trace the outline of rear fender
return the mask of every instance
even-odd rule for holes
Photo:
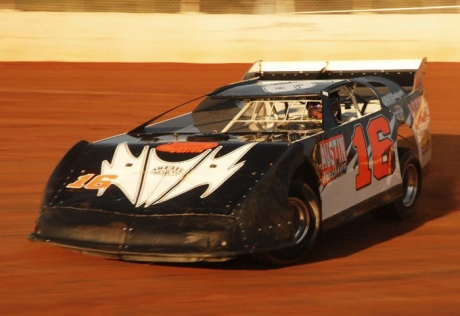
[[[408,126],[405,124],[403,124],[399,126],[397,136],[398,152],[400,147],[401,148],[406,148],[418,154],[418,147],[415,138],[413,130]]]
[[[423,88],[422,88],[412,93],[399,104],[396,104],[390,108],[395,115],[396,119],[401,123],[398,128],[398,147],[403,147],[411,149],[412,151],[416,153],[423,169],[427,167],[431,159],[431,143],[430,120],[430,116],[428,104],[424,92]]]

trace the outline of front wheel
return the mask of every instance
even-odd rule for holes
[[[263,253],[256,255],[259,259],[268,264],[275,265],[290,265],[305,259],[315,244],[320,234],[321,220],[320,204],[316,195],[311,188],[300,180],[296,180],[291,185],[288,200],[288,211],[291,219],[291,223],[294,236],[295,245],[287,248]]]

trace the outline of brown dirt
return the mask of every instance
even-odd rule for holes
[[[163,110],[229,82],[238,81],[249,64],[206,65],[186,64],[82,64],[60,63],[1,63],[0,68],[0,184],[0,315],[280,315],[284,314],[347,315],[456,315],[460,309],[460,169],[460,102],[457,95],[460,84],[460,64],[444,63],[430,63],[428,69],[427,92],[432,118],[434,172],[426,179],[418,213],[411,219],[399,222],[381,221],[365,216],[348,225],[327,233],[307,263],[278,269],[267,269],[246,257],[221,264],[164,265],[137,264],[86,256],[46,244],[29,242],[26,237],[33,229],[42,190],[51,171],[68,148],[80,139],[95,140],[127,131]]]

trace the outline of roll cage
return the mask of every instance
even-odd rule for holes
[[[242,81],[227,85],[207,94],[207,98],[190,113],[179,118],[184,125],[173,119],[174,123],[164,122],[154,123],[166,114],[189,103],[182,104],[151,119],[129,132],[129,134],[158,133],[179,132],[230,133],[245,130],[241,127],[247,125],[246,132],[269,133],[282,130],[287,122],[301,130],[317,133],[318,129],[328,130],[348,121],[393,105],[410,93],[423,87],[426,59],[414,60],[303,62],[255,62],[244,76]],[[313,96],[322,102],[322,117],[320,126],[311,117],[305,116],[305,109]],[[331,101],[334,94],[339,96],[340,106],[337,112]]]
[[[225,133],[244,131],[271,132],[298,131],[308,135],[314,134],[324,130],[328,130],[353,119],[358,118],[381,109],[381,102],[382,94],[392,90],[377,78],[354,80],[343,80],[332,84],[318,93],[309,95],[284,97],[278,96],[241,99],[241,109],[220,132]],[[309,105],[319,102],[322,106],[322,118],[309,116]],[[373,86],[377,81],[380,87]],[[334,100],[338,100],[338,104],[334,104]]]

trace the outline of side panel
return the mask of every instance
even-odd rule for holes
[[[319,145],[321,168],[321,178],[320,189],[322,201],[322,216],[323,220],[362,203],[401,184],[401,177],[397,152],[397,130],[398,122],[388,109],[383,110],[343,124],[325,133],[324,138]]]

